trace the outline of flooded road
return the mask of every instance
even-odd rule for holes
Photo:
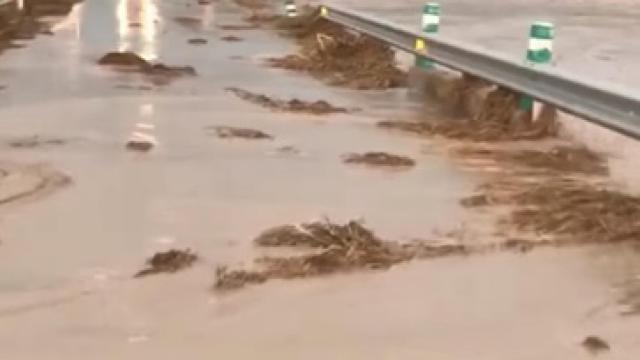
[[[278,281],[226,296],[211,292],[216,265],[246,262],[254,251],[250,241],[266,227],[327,217],[339,221],[361,218],[384,239],[407,240],[459,229],[471,216],[458,202],[478,184],[477,176],[452,164],[427,140],[381,131],[372,126],[378,120],[414,114],[422,105],[407,100],[404,90],[362,93],[324,86],[310,78],[267,68],[261,63],[264,57],[291,52],[291,42],[263,30],[227,31],[220,26],[243,23],[244,11],[223,1],[199,6],[195,0],[87,0],[75,6],[66,19],[53,21],[54,36],[41,36],[1,55],[2,95],[0,99],[0,141],[5,161],[49,165],[71,177],[72,184],[47,196],[0,208],[2,221],[0,251],[0,359],[155,359],[223,357],[229,359],[425,359],[579,359],[591,357],[579,344],[588,335],[599,335],[611,342],[612,351],[600,358],[635,359],[640,353],[640,318],[621,315],[625,308],[618,301],[626,290],[639,288],[640,256],[634,248],[606,247],[538,251],[525,255],[508,253],[410,263],[384,272],[370,272],[301,281]],[[193,66],[199,74],[156,87],[139,74],[114,72],[97,66],[96,61],[108,51],[134,51],[150,61]],[[349,114],[319,116],[273,112],[245,102],[224,89],[238,87],[282,98],[324,99],[338,106],[363,109]],[[130,278],[151,253],[171,247],[195,249],[204,259],[188,272],[139,280]],[[347,166],[339,160],[346,152],[385,151],[410,156],[418,162],[414,169],[391,171]],[[256,128],[274,136],[274,140],[257,142],[216,138],[205,130],[212,125]],[[142,123],[158,145],[149,153],[127,152],[124,144]],[[32,136],[63,140],[31,148],[10,147],[11,140]],[[207,38],[206,46],[190,45],[189,38]],[[219,40],[228,34],[244,39],[236,43]],[[282,146],[293,146],[299,153],[280,153]]]

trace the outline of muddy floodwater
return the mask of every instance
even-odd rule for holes
[[[451,239],[467,244],[492,231],[469,230],[491,226],[459,202],[481,183],[481,175],[452,163],[434,141],[376,128],[377,122],[429,113],[431,108],[406,96],[406,89],[363,92],[325,85],[312,77],[266,66],[264,60],[294,52],[293,41],[244,22],[247,11],[227,1],[87,0],[75,5],[67,16],[48,19],[53,36],[40,36],[0,55],[0,125],[1,169],[10,169],[0,179],[0,196],[32,187],[35,178],[63,179],[39,194],[0,204],[0,359],[212,359],[485,359],[489,360],[588,359],[593,355],[581,344],[589,335],[605,340],[611,349],[599,354],[600,359],[637,359],[640,355],[640,317],[633,314],[640,308],[640,250],[632,245],[544,248],[525,253],[515,251],[404,262],[392,268],[293,280],[277,280],[226,294],[213,291],[216,267],[248,264],[259,252],[251,241],[264,230],[280,225],[329,219],[339,222],[361,220],[381,238],[396,241]],[[193,67],[195,74],[158,83],[143,74],[109,69],[96,64],[105,53],[133,51],[149,62]],[[134,278],[153,254],[175,248],[188,249],[198,256],[179,272]],[[397,153],[412,161],[411,166],[355,166],[343,163],[344,154]],[[339,107],[340,111],[291,111],[289,99],[313,104],[319,100]],[[230,89],[243,89],[278,100],[276,109],[238,97]],[[219,129],[238,129],[265,136],[220,136]],[[132,151],[125,146],[132,139],[149,145],[148,151]],[[224,41],[234,35],[243,41]]]

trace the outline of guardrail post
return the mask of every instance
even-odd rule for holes
[[[286,16],[291,18],[293,17],[297,17],[298,14],[296,5],[295,0],[285,0],[285,12]]]
[[[422,11],[421,30],[428,34],[434,34],[438,33],[440,20],[441,8],[439,3],[431,2],[425,4]],[[423,69],[431,69],[434,65],[433,61],[423,57],[417,55],[416,62],[417,66]]]
[[[541,64],[546,64],[550,63],[552,59],[552,55],[554,32],[553,24],[546,22],[534,22],[530,28],[528,48],[526,56],[526,62],[532,65]],[[533,99],[528,96],[522,96],[520,100],[519,107],[523,111],[529,112],[533,111]]]

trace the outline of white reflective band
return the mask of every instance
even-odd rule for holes
[[[551,51],[552,49],[552,40],[548,39],[544,39],[530,38],[529,40],[529,44],[528,49],[536,51],[541,50],[547,49]]]
[[[287,4],[285,7],[286,10],[296,10],[296,5],[294,4]]]
[[[440,22],[440,16],[431,14],[423,14],[422,19],[422,23],[423,27],[427,25],[439,24]]]

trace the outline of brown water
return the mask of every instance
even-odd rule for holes
[[[325,87],[310,78],[264,68],[260,57],[292,51],[289,42],[263,31],[220,31],[216,25],[240,22],[241,12],[225,3],[197,6],[195,1],[87,0],[54,27],[55,36],[37,39],[0,56],[0,72],[7,87],[0,99],[0,141],[31,134],[70,139],[67,145],[28,149],[3,149],[3,156],[14,161],[49,163],[70,175],[75,184],[42,200],[2,210],[2,243],[0,247],[0,359],[154,359],[223,357],[229,359],[419,359],[579,359],[589,356],[579,344],[586,335],[596,334],[610,341],[613,351],[602,358],[635,359],[640,352],[638,317],[623,317],[617,299],[637,286],[638,254],[634,249],[611,247],[537,251],[529,255],[501,254],[412,263],[389,270],[302,281],[276,282],[226,296],[211,293],[214,265],[247,261],[253,256],[249,240],[266,227],[328,216],[337,220],[362,218],[383,237],[401,240],[432,237],[432,232],[453,230],[471,218],[458,204],[458,199],[472,190],[478,180],[446,161],[428,141],[380,131],[372,126],[375,121],[411,113],[422,106],[406,100],[404,92],[361,93]],[[133,50],[168,64],[193,65],[200,74],[151,91],[124,90],[116,85],[148,85],[136,75],[112,73],[93,64],[104,52],[115,50]],[[339,106],[364,108],[360,113],[322,117],[271,112],[243,102],[223,90],[230,85],[283,98],[326,99]],[[136,280],[130,278],[150,253],[169,247],[191,247],[205,258],[196,268],[179,274]],[[339,161],[342,153],[374,150],[410,155],[419,163],[413,170],[393,172],[346,166]],[[257,128],[276,136],[273,142],[227,141],[208,136],[204,128],[215,124]],[[159,146],[148,154],[126,152],[123,145],[139,123],[150,125]],[[280,154],[275,149],[288,144],[300,149],[300,155]],[[187,27],[171,20],[178,15],[201,19]],[[227,34],[242,36],[244,41],[230,44],[216,39]],[[210,44],[197,47],[186,44],[191,37],[206,37]],[[129,28],[129,22],[139,22],[141,27]]]

